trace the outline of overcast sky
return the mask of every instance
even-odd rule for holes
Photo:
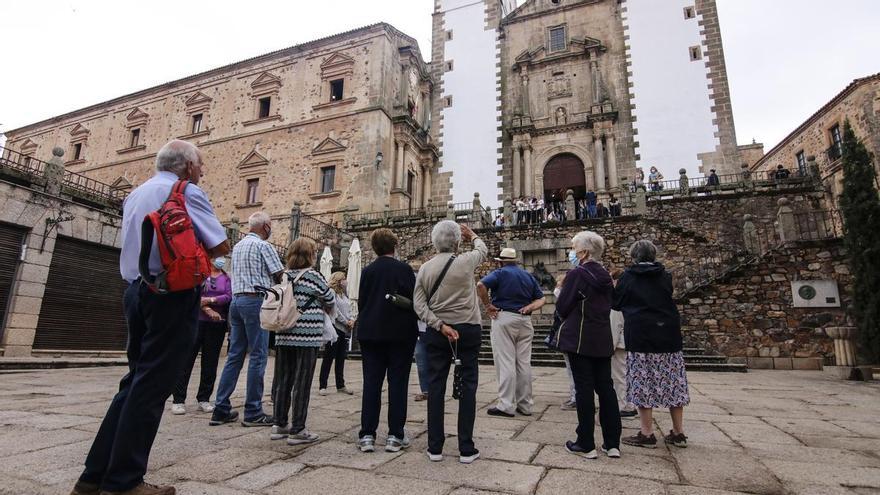
[[[380,21],[386,21],[417,39],[424,57],[430,56],[431,18],[434,0],[336,0],[283,2],[260,0],[239,1],[153,0],[147,2],[58,0],[0,1],[0,37],[3,53],[0,68],[0,132],[148,87],[278,49]],[[880,71],[880,0],[718,0],[737,134],[741,145],[756,139],[768,149],[853,80]]]

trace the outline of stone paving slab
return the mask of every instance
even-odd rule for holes
[[[576,413],[558,409],[567,396],[567,380],[562,369],[539,368],[535,373],[535,413],[532,417],[496,418],[485,413],[497,398],[494,368],[482,367],[474,437],[483,457],[471,465],[461,465],[457,457],[457,401],[447,398],[445,424],[447,437],[444,462],[430,463],[424,454],[426,446],[426,403],[409,400],[407,430],[414,442],[409,450],[391,455],[382,451],[387,425],[379,424],[379,452],[362,455],[355,446],[362,397],[333,393],[320,397],[314,383],[308,427],[322,438],[314,445],[289,446],[283,441],[269,441],[269,428],[245,428],[237,424],[208,427],[209,414],[196,412],[192,401],[185,416],[164,415],[151,457],[147,481],[176,484],[180,494],[261,495],[297,493],[338,494],[441,494],[446,495],[620,493],[684,495],[726,495],[741,493],[850,495],[880,492],[880,384],[836,382],[818,371],[753,371],[743,375],[689,373],[692,403],[685,411],[685,428],[690,445],[686,450],[662,445],[653,450],[622,447],[623,458],[588,460],[564,452],[563,443],[575,437]],[[68,495],[124,368],[95,368],[82,370],[44,371],[4,374],[0,383],[0,494],[31,495]],[[354,391],[361,390],[360,362],[348,362],[347,385]],[[672,427],[667,411],[655,411],[655,431],[658,435]],[[233,397],[233,406],[241,410],[244,391],[244,373]],[[639,420],[624,420],[624,435],[634,434]],[[269,364],[264,410],[273,410],[268,394],[272,368]],[[413,369],[409,392],[417,392],[417,377]],[[597,444],[602,441],[599,427],[595,431]],[[383,397],[383,421],[388,410]]]

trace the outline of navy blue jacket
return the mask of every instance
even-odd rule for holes
[[[610,314],[613,285],[611,277],[605,268],[595,261],[589,261],[568,272],[556,303],[556,310],[563,321],[558,331],[559,335],[558,342],[560,351],[573,353],[590,357],[610,357],[614,351],[610,325]]]
[[[659,262],[637,264],[629,267],[621,276],[614,291],[613,309],[621,311],[624,317],[624,334],[627,350],[632,352],[653,353],[669,353],[681,351],[683,347],[679,313],[673,299],[672,277]]]
[[[384,299],[386,294],[398,294],[412,300],[415,283],[415,276],[410,265],[387,256],[380,256],[362,270],[358,300],[357,335],[359,341],[390,342],[415,342],[418,336],[417,316],[413,311],[401,308]]]

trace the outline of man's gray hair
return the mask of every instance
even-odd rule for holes
[[[437,223],[433,228],[431,234],[431,240],[434,247],[438,253],[451,252],[455,250],[461,241],[461,228],[455,221],[449,220],[444,220]]]
[[[265,225],[271,221],[271,217],[266,213],[262,211],[258,211],[250,215],[248,219],[249,228],[252,230],[261,227]]]
[[[575,235],[572,240],[572,246],[575,251],[579,251],[584,250],[588,252],[590,260],[599,260],[603,255],[605,248],[605,241],[600,235],[592,231],[582,231]]]
[[[188,162],[199,163],[199,157],[197,147],[191,143],[180,140],[172,140],[165,144],[159,151],[156,156],[156,169],[159,171],[165,171],[173,173],[179,176],[184,173]]]
[[[648,262],[653,262],[656,260],[657,250],[656,246],[649,240],[639,240],[632,244],[629,251],[632,259],[635,263]]]

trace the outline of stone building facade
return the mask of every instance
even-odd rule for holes
[[[203,150],[206,168],[203,186],[224,223],[263,209],[275,217],[288,216],[294,202],[301,202],[305,211],[337,221],[343,212],[414,208],[427,204],[432,196],[438,153],[429,134],[433,81],[415,40],[385,23],[368,26],[249,59],[101,103],[8,132],[8,147],[45,160],[54,145],[66,148],[67,168],[126,190],[151,177],[156,151],[174,137],[194,142]]]
[[[548,201],[564,200],[565,191],[570,188],[579,199],[590,189],[603,195],[616,190],[622,182],[634,177],[635,158],[623,29],[619,3],[615,1],[587,0],[529,0],[501,20],[501,103],[503,122],[501,180],[504,199],[525,196],[541,197]]]
[[[876,157],[880,156],[880,73],[854,80],[854,81],[800,125],[760,159],[750,167],[755,171],[774,171],[780,164],[794,174],[807,174],[809,158],[815,156],[820,176],[836,202],[843,189],[843,171],[841,161],[841,142],[845,120],[849,121],[857,138],[861,139],[869,151]],[[874,165],[880,178],[880,161],[875,160]]]

